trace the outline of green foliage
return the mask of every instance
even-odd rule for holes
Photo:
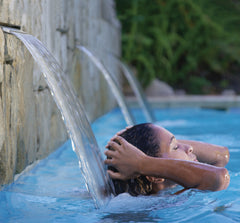
[[[116,0],[118,16],[122,24],[122,39],[123,57],[125,61],[135,67],[138,72],[138,78],[145,87],[153,78],[158,78],[168,83],[176,88],[183,88],[190,93],[208,93],[211,91],[218,91],[217,87],[222,86],[220,83],[229,83],[228,76],[229,73],[234,76],[240,75],[240,8],[239,3],[231,1],[219,0],[203,0],[199,1],[195,0]]]

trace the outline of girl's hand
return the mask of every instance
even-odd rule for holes
[[[108,172],[111,178],[116,179],[125,180],[139,176],[141,168],[141,164],[142,160],[146,157],[146,154],[145,154],[134,146],[126,141],[125,139],[118,135],[114,137],[113,137],[106,146],[109,150],[105,151],[105,156],[106,154],[107,158],[105,161],[105,164],[115,167],[119,172],[115,172],[110,170],[108,170]]]

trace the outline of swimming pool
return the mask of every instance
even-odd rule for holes
[[[239,164],[240,156],[240,108],[234,108],[224,111],[197,108],[179,109],[168,109],[154,110],[158,123],[175,134],[177,138],[199,140],[211,143],[227,146],[230,150],[230,161],[227,167],[231,177],[231,181],[227,190],[216,192],[202,192],[194,189],[186,191],[179,195],[171,195],[182,187],[162,191],[156,196],[148,196],[132,197],[127,194],[122,194],[112,199],[106,207],[100,209],[96,209],[94,203],[86,190],[83,178],[81,175],[76,155],[72,150],[70,141],[68,141],[59,149],[33,167],[26,171],[17,178],[14,183],[5,187],[0,193],[0,222],[17,222],[21,223],[36,222],[129,222],[240,222],[240,168]],[[116,132],[125,127],[125,122],[119,109],[115,109],[100,118],[93,123],[92,127],[100,147],[103,151],[107,142]],[[138,122],[145,122],[142,112],[138,109],[131,110],[136,120],[142,120]]]

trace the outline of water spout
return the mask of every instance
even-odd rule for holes
[[[14,28],[16,30],[20,30],[21,28],[21,26],[13,24],[0,22],[0,27],[1,25],[2,29],[5,29],[5,32],[9,33],[11,32],[7,31],[8,26],[10,28]]]
[[[63,72],[61,67],[56,60],[43,44],[38,39],[33,36],[18,30],[7,27],[2,27],[2,30],[7,33],[15,35],[27,48],[40,68],[44,76],[53,97],[61,113],[72,142],[73,148],[77,155],[82,173],[85,179],[86,185],[95,203],[96,207],[104,206],[109,200],[112,194],[113,188],[109,176],[107,175],[105,166],[100,151],[83,107],[80,103],[77,97],[73,87],[68,78]]]
[[[140,106],[142,109],[148,122],[152,123],[156,122],[156,118],[155,118],[153,113],[141,86],[140,85],[139,81],[137,80],[130,70],[130,68],[120,60],[116,58],[118,61],[124,74],[128,81],[131,87],[135,94]]]
[[[119,89],[116,83],[110,73],[104,66],[102,63],[90,50],[83,46],[80,45],[76,47],[81,51],[85,53],[88,57],[95,65],[101,72],[109,85],[117,101],[125,119],[126,123],[129,125],[134,125],[135,123],[134,119],[131,114],[128,107],[126,102],[122,93]]]

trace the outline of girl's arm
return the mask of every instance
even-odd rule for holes
[[[105,164],[110,165],[115,167],[119,172],[115,172],[108,170],[109,175],[114,179],[119,179],[124,180],[128,179],[133,178],[139,175],[154,176],[169,179],[181,185],[186,188],[195,188],[203,190],[210,190],[215,191],[219,190],[226,189],[229,183],[230,178],[228,172],[225,168],[217,167],[209,165],[196,162],[173,159],[156,158],[148,156],[144,153],[126,141],[126,140],[119,136],[117,136],[108,143],[107,148],[110,148],[114,150],[108,150],[104,153],[109,157],[105,160]],[[120,143],[116,143],[116,141]]]
[[[210,144],[202,142],[187,140],[177,140],[178,142],[190,145],[193,147],[193,153],[196,155],[199,162],[205,163],[216,166],[221,167],[223,167],[228,163],[229,159],[229,152],[227,147],[226,147],[215,145]]]

